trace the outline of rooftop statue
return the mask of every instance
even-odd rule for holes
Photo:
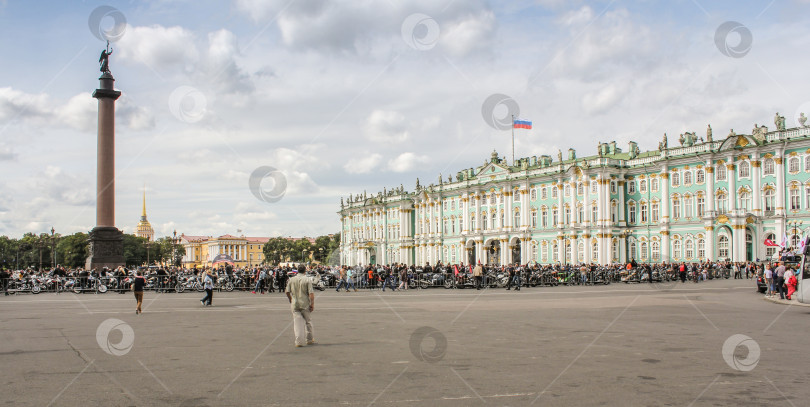
[[[99,59],[100,67],[100,71],[104,73],[110,73],[109,66],[109,56],[113,53],[113,49],[109,45],[109,41],[107,41],[107,48],[104,50],[102,52]]]
[[[799,123],[801,127],[809,127],[805,124],[807,120],[807,118],[804,112],[801,112],[799,117],[798,120]]]
[[[707,127],[706,136],[706,140],[707,142],[711,142],[713,141],[712,136],[712,129],[710,125],[710,123]]]

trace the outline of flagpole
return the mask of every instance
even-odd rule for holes
[[[516,164],[515,162],[514,145],[514,125],[515,117],[516,116],[512,115],[512,130],[511,128],[512,134],[512,156],[513,166],[517,165]]]

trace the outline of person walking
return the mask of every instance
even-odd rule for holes
[[[347,293],[349,291],[348,286],[346,279],[346,271],[345,267],[341,267],[339,271],[339,280],[338,284],[336,288],[336,292],[340,291],[341,287],[344,287]]]
[[[305,276],[306,269],[304,265],[299,265],[297,274],[287,282],[285,290],[286,295],[290,303],[293,317],[293,324],[295,339],[295,346],[298,347],[315,344],[311,320],[311,314],[314,310],[314,302],[315,298],[311,280]]]
[[[407,290],[408,288],[408,268],[403,265],[402,264],[399,268],[399,272],[400,282],[398,289],[403,290],[401,289]]]
[[[773,297],[773,272],[771,268],[770,264],[765,264],[764,275],[765,282],[767,289],[766,293],[766,297]]]
[[[144,293],[144,288],[146,283],[144,278],[142,274],[142,271],[138,270],[135,277],[132,287],[136,301],[136,315],[142,313],[141,307],[142,305]]]
[[[211,275],[211,271],[207,270],[204,275],[203,282],[204,289],[207,295],[200,301],[203,306],[212,306],[213,288],[213,281]]]
[[[346,269],[346,288],[347,292],[349,290],[349,286],[356,292],[358,291],[353,280],[353,278],[354,272],[352,268],[348,267]]]
[[[774,278],[777,292],[779,293],[781,299],[785,300],[785,289],[784,285],[785,281],[785,274],[786,270],[783,263],[777,263],[777,267],[775,271],[776,275]]]

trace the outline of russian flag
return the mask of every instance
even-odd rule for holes
[[[530,120],[520,119],[515,119],[513,122],[513,128],[532,129],[532,123]]]

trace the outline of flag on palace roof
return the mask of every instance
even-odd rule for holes
[[[532,123],[530,120],[522,119],[515,119],[513,122],[513,128],[531,129],[532,127]]]

